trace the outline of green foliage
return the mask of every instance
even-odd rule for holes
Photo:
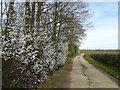
[[[94,64],[101,69],[114,76],[115,77],[120,79],[120,73],[119,73],[117,68],[114,67],[114,68],[99,62],[92,58],[88,56],[84,56],[85,59]]]
[[[110,66],[115,67],[117,68],[119,63],[118,57],[118,53],[117,52],[113,52],[109,51],[110,52],[102,51],[88,51],[84,52],[87,53],[85,54],[91,57],[100,62]]]
[[[12,81],[11,83],[11,87],[14,88],[18,87],[17,86],[17,82],[16,81]]]
[[[76,56],[78,53],[79,49],[77,45],[73,43],[70,43],[69,46],[69,56]]]
[[[5,74],[3,75],[9,76],[13,73],[11,71],[7,71],[3,73]]]

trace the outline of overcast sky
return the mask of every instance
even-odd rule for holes
[[[90,31],[88,31],[86,32],[87,36],[86,37],[83,41],[83,43],[81,47],[79,48],[86,49],[117,49],[118,47],[118,3],[116,2],[89,2],[89,7],[94,13],[94,15],[91,20],[93,23],[95,29]]]

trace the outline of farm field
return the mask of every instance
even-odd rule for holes
[[[119,62],[120,64],[118,57],[119,57],[118,50],[82,50],[81,53],[85,53],[85,54],[84,58],[90,62],[94,64],[101,69],[105,71],[115,77],[120,79],[120,72],[119,74],[120,70],[118,67],[119,67]]]

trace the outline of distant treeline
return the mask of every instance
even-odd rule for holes
[[[80,51],[83,52],[92,52],[90,51],[97,52],[119,52],[120,50],[120,49],[98,49],[92,50],[88,49],[84,49]]]
[[[100,62],[109,66],[117,68],[119,67],[119,62],[120,64],[119,60],[118,56],[119,58],[118,51],[120,50],[82,50],[81,53],[85,53],[86,55],[91,57]]]

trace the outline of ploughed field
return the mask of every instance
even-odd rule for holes
[[[110,74],[115,77],[120,79],[120,71],[119,64],[120,66],[119,54],[119,50],[82,50],[79,52],[84,53],[85,53],[84,59],[85,58],[86,60],[87,58],[90,63],[92,61],[88,59],[93,59],[92,62],[93,64],[97,64],[95,65],[97,66]]]

